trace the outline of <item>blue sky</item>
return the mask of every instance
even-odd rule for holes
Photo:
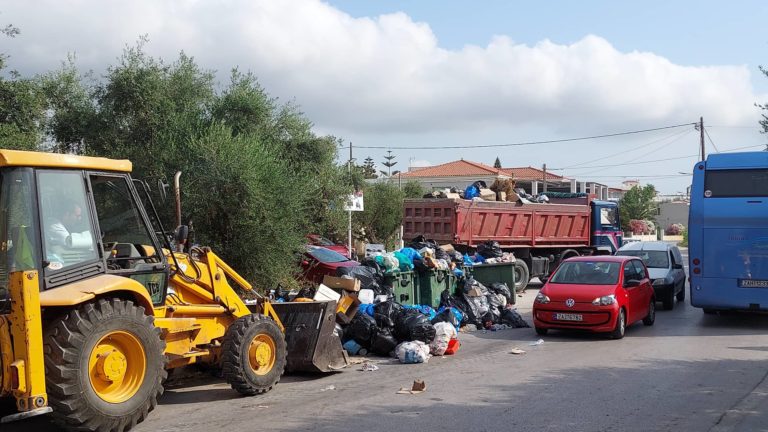
[[[158,1],[83,0],[75,3],[46,0],[27,2],[0,0],[0,20],[19,26],[22,35],[4,43],[10,67],[28,75],[56,69],[71,53],[82,70],[94,70],[97,76],[141,35],[149,36],[148,53],[171,61],[183,50],[225,83],[231,67],[254,72],[268,92],[283,101],[295,101],[315,124],[318,133],[331,134],[354,143],[358,162],[368,156],[381,163],[387,148],[394,148],[400,170],[411,165],[437,164],[463,158],[491,164],[498,155],[504,165],[567,168],[556,172],[579,179],[617,185],[624,179],[639,178],[666,193],[683,192],[690,179],[684,175],[695,164],[700,139],[692,127],[597,140],[519,147],[475,148],[471,146],[581,137],[695,122],[702,115],[714,145],[708,141],[707,152],[740,148],[759,149],[768,137],[759,133],[757,102],[768,101],[768,80],[757,68],[767,61],[768,32],[764,31],[768,2],[676,1],[672,2],[560,1],[536,2],[383,1],[257,0]]]

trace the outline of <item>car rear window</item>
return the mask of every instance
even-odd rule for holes
[[[332,250],[321,247],[313,247],[308,249],[308,253],[314,258],[322,262],[329,263],[348,261],[348,258]]]
[[[551,283],[564,284],[605,285],[609,285],[616,284],[618,281],[621,264],[617,262],[595,261],[577,261],[575,262],[566,262],[561,265],[550,280]]]
[[[669,256],[667,251],[634,250],[633,250],[619,250],[615,255],[624,256],[635,256],[640,258],[648,268],[669,268]]]

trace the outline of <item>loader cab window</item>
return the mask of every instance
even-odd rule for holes
[[[81,171],[38,171],[38,188],[42,229],[45,250],[44,257],[47,273],[56,272],[88,262],[96,262],[100,258],[96,246],[96,239],[93,233],[93,225],[85,188],[85,180]]]
[[[8,295],[8,275],[13,272],[37,269],[41,262],[39,236],[33,227],[37,226],[34,199],[34,179],[33,170],[26,168],[5,169],[0,174],[0,313],[6,311],[9,306]]]
[[[161,250],[150,233],[144,214],[137,202],[127,176],[117,175],[90,175],[90,182],[97,218],[100,236],[108,271],[112,273],[117,273],[138,281],[146,287],[155,304],[162,303],[167,282],[167,275],[161,254]]]

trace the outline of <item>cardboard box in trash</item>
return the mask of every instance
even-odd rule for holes
[[[336,321],[340,324],[344,325],[349,324],[356,314],[361,303],[356,293],[347,292],[343,290],[341,298],[338,302],[336,312]]]
[[[496,201],[496,192],[492,191],[491,189],[481,188],[479,191],[480,197],[484,200]]]
[[[341,290],[351,292],[358,292],[361,286],[360,284],[360,280],[347,278],[337,277],[325,275],[323,279],[323,285],[335,290]]]

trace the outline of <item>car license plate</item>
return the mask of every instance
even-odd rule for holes
[[[560,313],[555,313],[553,318],[556,320],[567,321],[581,321],[584,319],[583,318],[582,314]]]
[[[768,280],[761,280],[743,279],[739,279],[739,286],[745,288],[768,288]]]

